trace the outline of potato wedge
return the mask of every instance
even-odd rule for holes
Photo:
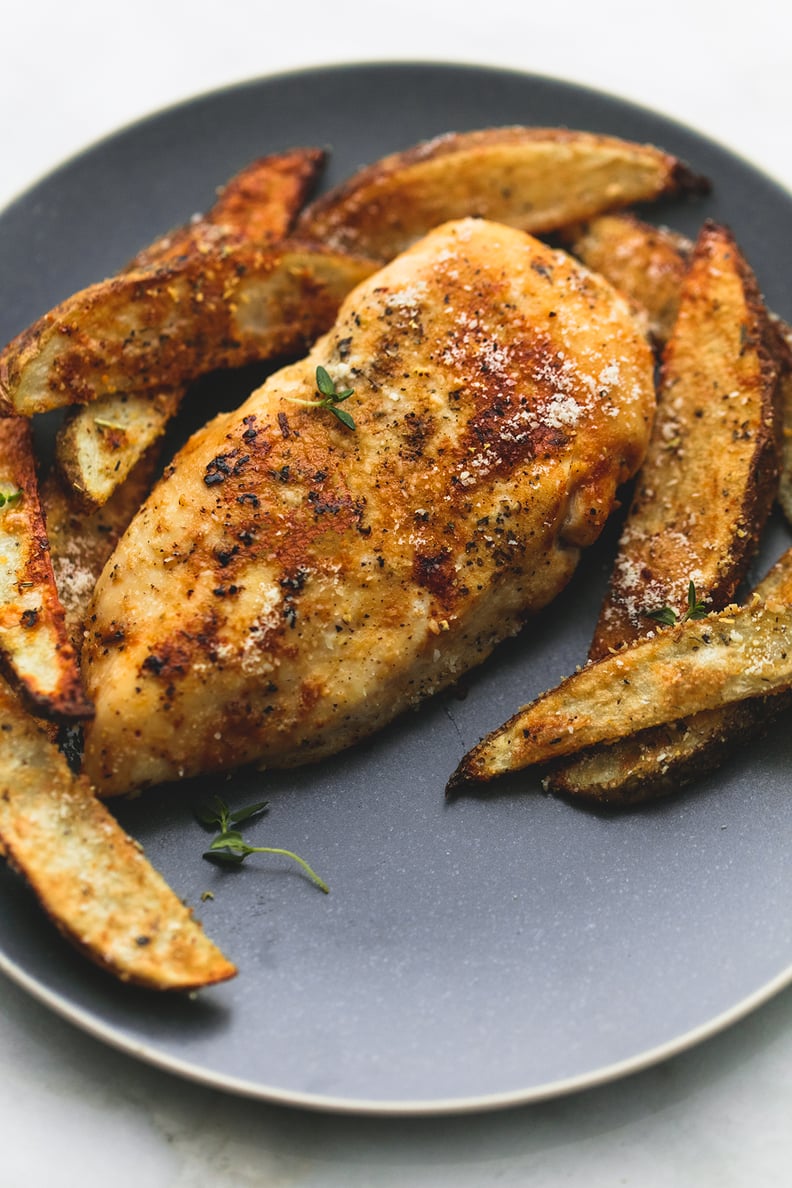
[[[318,148],[295,148],[257,160],[230,179],[219,191],[217,200],[206,214],[158,239],[138,253],[130,263],[128,270],[162,266],[197,251],[202,252],[218,247],[248,242],[262,246],[277,243],[289,234],[300,211],[316,184],[325,162],[326,154]]]
[[[772,698],[756,698],[733,704],[723,708],[703,711],[685,719],[646,729],[613,743],[593,747],[562,763],[557,771],[553,765],[541,783],[545,791],[567,799],[612,808],[628,808],[675,793],[692,780],[716,768],[741,745],[769,724],[777,714],[792,703],[792,694],[784,693]]]
[[[682,235],[667,228],[651,226],[630,214],[603,215],[581,226],[565,230],[563,237],[569,251],[589,267],[603,275],[632,302],[656,344],[662,346],[668,338],[678,308],[681,285],[694,245]],[[778,493],[779,504],[788,522],[792,523],[792,328],[771,312],[770,316],[778,332],[772,349],[779,369],[778,400],[783,422],[783,434]]]
[[[298,221],[296,232],[334,247],[386,260],[392,258],[439,223],[461,217],[480,216],[534,233],[548,232],[632,203],[683,192],[705,192],[709,184],[677,159],[652,146],[637,144],[611,137],[557,128],[503,127],[445,135],[387,157],[366,168],[307,207]]]
[[[0,734],[0,843],[11,866],[23,876],[58,929],[85,954],[121,980],[161,990],[189,990],[228,979],[237,971],[205,934],[188,909],[147,861],[141,850],[93,794],[85,778],[73,776],[64,757],[29,716],[7,684],[0,677],[0,713],[4,727]]]
[[[669,336],[677,316],[681,288],[693,250],[693,245],[686,237],[665,227],[653,227],[631,214],[623,213],[599,217],[564,233],[563,238],[567,249],[587,266],[606,278],[636,306],[638,314],[655,343],[663,345]]]
[[[697,596],[709,606],[722,607],[733,595],[757,543],[775,497],[780,445],[780,417],[777,406],[777,367],[772,353],[773,333],[754,278],[729,232],[709,222],[703,229],[682,288],[678,316],[664,354],[657,413],[647,457],[637,479],[632,505],[621,537],[611,583],[598,620],[588,658],[597,659],[626,642],[640,637],[654,625],[648,614],[669,607],[680,616],[686,610],[690,581],[694,582]]]
[[[68,638],[63,609],[58,598],[38,490],[29,423],[19,418],[0,418],[0,651],[6,668],[36,713],[46,717],[84,719],[92,716],[92,707],[84,692],[74,650]]]
[[[68,415],[58,432],[56,440],[56,457],[60,472],[83,506],[89,509],[101,507],[125,481],[141,458],[162,436],[168,423],[178,410],[183,394],[183,389],[147,394],[124,393],[107,396]]]
[[[761,697],[702,712],[691,717],[642,731],[609,745],[603,745],[581,753],[550,770],[542,783],[546,791],[576,799],[612,806],[634,805],[677,790],[693,778],[716,767],[741,743],[756,734],[792,703],[792,694],[781,694],[771,698]],[[792,565],[785,555],[754,590],[763,601],[771,599],[792,605]]]
[[[240,243],[275,244],[286,236],[324,166],[325,154],[320,149],[300,148],[262,158],[235,176],[220,191],[216,204],[203,216],[161,238],[137,254],[126,271],[165,266],[189,255],[201,255]],[[88,507],[100,507],[123,481],[146,451],[159,439],[180,405],[184,388],[147,393],[126,392],[102,397],[91,408],[78,410],[69,417],[58,435],[57,458],[63,475]]]
[[[696,775],[715,767],[735,745],[760,729],[786,699],[778,697],[769,708],[763,700],[706,712],[687,720],[658,727],[555,765],[544,781],[547,791],[609,805],[635,804],[673,791]],[[656,339],[667,337],[666,316],[679,305],[679,291],[674,298],[674,288],[689,251],[683,238],[666,230],[652,228],[629,216],[605,216],[593,222],[576,240],[587,263],[607,270],[609,279],[626,294],[647,304]],[[776,590],[776,568],[756,590],[762,598],[774,594],[792,603],[792,582],[787,582],[788,588]],[[690,576],[684,555],[676,552],[665,554],[658,550],[667,567],[679,562],[678,583],[681,591]],[[784,368],[778,342],[773,336],[768,343],[780,366],[777,395],[783,408],[784,379],[790,368]],[[647,618],[644,633],[656,625]],[[703,461],[707,455],[697,450],[693,455]],[[655,478],[654,488],[660,488],[663,480]],[[650,280],[651,275],[657,276],[657,290]],[[711,452],[713,464],[718,458],[714,448]],[[783,586],[784,566],[780,567]]]
[[[456,793],[467,783],[491,780],[503,773],[546,762],[600,744],[631,736],[641,730],[754,697],[783,693],[792,686],[792,604],[754,597],[746,607],[729,607],[699,620],[688,620],[635,643],[599,661],[591,663],[524,708],[465,755],[448,784],[449,793]],[[792,566],[792,550],[784,563]]]
[[[286,241],[270,250],[247,245],[192,254],[158,271],[136,270],[92,286],[68,299],[13,340],[0,356],[0,407],[27,416],[71,404],[88,404],[106,395],[154,393],[176,389],[200,375],[221,367],[232,367],[302,348],[331,324],[340,302],[350,289],[376,269],[374,262],[298,241]]]
[[[157,469],[158,459],[156,450],[150,450],[138,463],[126,479],[101,508],[88,512],[75,502],[73,493],[54,470],[41,484],[41,500],[50,547],[50,554],[56,585],[65,614],[66,632],[78,654],[82,645],[84,617],[96,582],[113,550],[150,490]]]

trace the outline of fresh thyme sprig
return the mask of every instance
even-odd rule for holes
[[[338,391],[335,383],[325,368],[319,364],[316,369],[316,384],[320,400],[305,400],[295,397],[289,397],[290,401],[309,407],[329,410],[344,426],[352,430],[356,429],[355,421],[347,411],[337,406],[355,394],[352,389]]]
[[[8,506],[14,506],[20,502],[23,493],[21,489],[17,489],[10,492],[4,492],[0,491],[0,508]]]
[[[322,399],[317,402],[318,407],[328,409],[347,427],[354,430],[356,428],[355,423],[351,415],[337,406],[354,394],[353,390],[347,388],[341,392],[337,391],[335,382],[322,365],[316,367],[316,384]]]
[[[705,603],[697,597],[695,586],[691,579],[688,589],[688,605],[686,611],[681,616],[671,607],[667,605],[657,610],[646,612],[647,616],[664,625],[671,626],[691,620],[703,619],[708,613]]]
[[[203,854],[204,859],[217,865],[239,867],[250,854],[263,853],[285,856],[296,862],[323,893],[328,894],[329,888],[304,859],[292,851],[279,847],[247,845],[239,831],[232,828],[234,824],[239,824],[263,813],[268,810],[268,802],[263,801],[232,811],[219,796],[215,795],[210,802],[206,802],[194,810],[199,823],[210,829],[217,827],[219,831]]]

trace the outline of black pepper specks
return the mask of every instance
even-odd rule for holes
[[[208,486],[212,486],[223,483],[227,477],[239,475],[250,458],[249,454],[240,455],[239,449],[235,449],[225,454],[220,454],[207,464],[203,482]]]

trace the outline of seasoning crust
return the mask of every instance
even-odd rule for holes
[[[614,504],[616,487],[636,470],[644,454],[654,407],[651,352],[622,297],[566,255],[508,227],[470,219],[444,225],[353,291],[333,327],[306,359],[275,374],[236,412],[218,417],[185,446],[124,537],[98,583],[83,657],[87,689],[96,700],[97,716],[86,736],[85,770],[102,795],[249,762],[275,766],[295,765],[329,755],[373,732],[409,705],[452,682],[558,593],[573,572],[581,548],[595,540]],[[342,406],[355,420],[351,430],[317,402],[316,369],[321,366],[351,396]]]

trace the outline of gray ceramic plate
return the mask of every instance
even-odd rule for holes
[[[531,1101],[591,1085],[649,1064],[715,1032],[782,987],[792,977],[790,731],[781,727],[678,798],[624,816],[597,815],[542,796],[532,775],[504,783],[493,798],[443,803],[443,784],[465,750],[531,696],[569,672],[584,657],[614,542],[611,531],[558,602],[465,682],[465,690],[433,701],[366,744],[315,769],[281,775],[241,775],[157,791],[119,810],[123,821],[241,969],[237,980],[192,999],[165,999],[118,985],[74,954],[55,934],[24,887],[6,870],[0,871],[0,964],[7,974],[75,1023],[135,1056],[215,1086],[281,1102],[366,1112],[443,1112]],[[714,179],[713,198],[654,212],[688,233],[708,214],[732,224],[777,312],[792,318],[792,282],[776,245],[788,238],[792,199],[747,164],[675,123],[609,97],[552,80],[463,66],[392,64],[318,70],[266,79],[203,97],[124,130],[54,173],[0,216],[0,337],[3,341],[72,290],[117,268],[142,244],[210,203],[215,186],[256,155],[302,143],[332,147],[328,185],[384,153],[441,131],[505,123],[566,124],[657,142]],[[289,865],[261,859],[236,872],[220,872],[200,859],[207,837],[191,816],[191,804],[206,790],[219,790],[232,805],[269,797],[271,814],[247,830],[251,840],[297,849],[327,878],[333,893],[325,898]],[[755,574],[787,545],[786,529],[771,525]],[[204,393],[210,399],[237,399],[232,385]]]

